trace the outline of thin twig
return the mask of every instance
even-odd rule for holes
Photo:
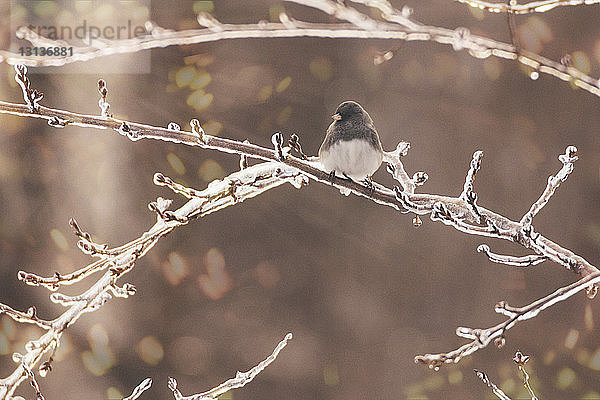
[[[547,203],[561,183],[565,181],[573,170],[574,166],[574,162],[578,160],[577,149],[575,146],[568,146],[563,154],[558,157],[563,166],[556,176],[549,176],[547,186],[537,201],[532,205],[530,209],[522,218],[520,222],[523,226],[528,226],[532,224],[533,219]]]
[[[172,391],[176,400],[209,400],[218,398],[221,395],[233,389],[241,388],[252,381],[253,379],[276,359],[280,351],[287,345],[288,341],[292,339],[292,334],[288,333],[282,341],[277,345],[272,354],[258,364],[247,372],[237,372],[235,377],[230,379],[214,388],[202,393],[186,396],[182,395],[177,386],[177,381],[173,378],[169,377],[169,387]]]
[[[386,39],[412,41],[431,41],[452,46],[454,50],[466,50],[475,58],[486,58],[492,56],[506,59],[515,60],[531,69],[536,74],[542,73],[549,74],[600,97],[599,81],[572,67],[567,66],[534,53],[521,50],[513,45],[470,33],[468,29],[461,27],[453,29],[425,25],[410,19],[401,12],[396,10],[385,0],[370,0],[354,1],[382,10],[382,16],[387,22],[375,20],[351,7],[329,0],[286,0],[310,7],[318,9],[338,19],[349,23],[332,23],[320,24],[294,20],[282,12],[279,23],[235,24],[222,24],[212,16],[200,15],[198,20],[207,28],[176,31],[161,28],[150,22],[146,23],[148,34],[136,38],[102,42],[102,47],[74,47],[73,55],[62,57],[25,57],[13,52],[0,50],[0,60],[14,65],[19,64],[30,66],[58,66],[80,61],[84,61],[115,54],[131,53],[154,48],[201,43],[232,39],[308,37],[325,38]],[[17,33],[34,45],[41,40],[45,43],[50,39],[40,37],[28,27],[21,27]],[[552,4],[561,5],[566,2],[553,1]],[[538,11],[544,7],[536,7]]]
[[[490,247],[487,245],[483,244],[477,247],[477,251],[485,253],[490,261],[503,264],[519,267],[527,267],[536,265],[548,259],[548,257],[536,254],[532,255],[523,256],[519,257],[507,255],[503,255],[491,252]]]
[[[525,364],[529,361],[530,357],[524,354],[520,351],[516,351],[515,356],[514,355],[513,360],[518,367],[519,371],[523,374],[523,384],[528,391],[531,397],[531,400],[539,400],[530,384],[529,374],[527,372],[525,368]]]
[[[587,5],[600,4],[600,0],[555,0],[535,1],[524,4],[497,3],[475,0],[455,0],[455,1],[466,4],[470,6],[482,9],[490,12],[499,13],[526,14],[531,13],[542,13],[561,6],[572,6]]]
[[[108,301],[112,294],[123,298],[136,292],[133,286],[126,284],[121,288],[116,286],[116,281],[132,269],[136,261],[154,247],[158,240],[177,227],[186,224],[190,221],[256,196],[270,189],[288,182],[300,188],[307,181],[297,170],[276,162],[265,162],[232,174],[221,181],[214,182],[197,197],[191,199],[178,209],[169,212],[172,218],[166,219],[158,215],[156,224],[138,238],[105,254],[100,255],[101,259],[70,275],[57,275],[45,278],[23,271],[19,272],[19,278],[32,285],[44,286],[51,290],[55,290],[61,285],[68,285],[79,281],[97,271],[107,271],[89,289],[79,296],[68,296],[55,292],[51,296],[52,301],[68,307],[67,311],[51,322],[51,329],[38,339],[27,343],[25,354],[19,356],[19,367],[9,376],[0,380],[0,399],[10,398],[18,386],[27,376],[26,368],[30,369],[39,362],[45,353],[54,351],[65,329],[76,321],[82,314],[96,310]],[[232,194],[232,182],[235,186],[235,195]],[[36,323],[36,319],[32,317],[30,323]],[[168,210],[160,210],[165,214]]]
[[[456,334],[461,337],[472,340],[472,341],[448,353],[429,354],[421,355],[415,357],[415,362],[426,364],[430,369],[438,370],[441,365],[445,363],[457,363],[464,357],[473,353],[478,350],[487,347],[493,340],[501,347],[504,343],[504,337],[505,333],[519,322],[533,318],[542,311],[561,301],[565,300],[577,293],[587,288],[600,282],[600,272],[598,272],[587,276],[572,284],[558,289],[554,292],[523,307],[512,307],[503,302],[500,303],[496,306],[495,311],[509,317],[504,322],[486,329],[460,327],[456,329]]]
[[[135,400],[139,398],[139,397],[142,393],[150,388],[152,384],[152,379],[150,378],[146,378],[137,386],[134,389],[131,395],[127,397],[122,399],[123,400]]]
[[[476,374],[482,381],[485,384],[490,388],[491,388],[493,393],[501,400],[511,400],[511,398],[507,396],[504,392],[493,383],[484,372],[474,369],[474,371]]]

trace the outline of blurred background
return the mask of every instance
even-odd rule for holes
[[[527,398],[512,358],[517,349],[532,357],[527,367],[538,397],[546,399],[600,399],[600,305],[580,294],[509,330],[504,348],[489,347],[435,373],[412,361],[416,354],[446,352],[466,343],[454,334],[456,326],[488,327],[503,320],[492,309],[500,299],[516,306],[525,305],[578,278],[550,261],[524,270],[491,263],[475,249],[482,242],[501,254],[525,255],[525,250],[505,242],[469,236],[426,218],[420,228],[413,227],[411,217],[355,196],[346,197],[330,187],[314,182],[299,191],[287,185],[179,228],[166,237],[120,282],[133,282],[139,291],[130,299],[113,299],[98,311],[82,316],[64,335],[52,372],[39,382],[46,398],[116,399],[128,394],[147,375],[155,384],[142,398],[171,398],[166,377],[176,377],[184,395],[207,390],[264,359],[288,331],[295,336],[276,361],[247,386],[226,395],[222,399],[495,399],[472,371],[483,370],[513,398]],[[97,79],[106,79],[111,112],[117,117],[164,127],[172,120],[188,130],[190,118],[199,118],[208,133],[268,146],[273,132],[297,133],[307,154],[316,154],[336,105],[349,98],[360,102],[374,119],[385,149],[392,150],[401,139],[413,145],[404,162],[408,172],[426,171],[431,179],[418,192],[459,195],[473,151],[481,149],[485,154],[475,187],[481,205],[518,220],[561,166],[557,158],[568,144],[578,146],[580,158],[574,171],[534,222],[537,230],[598,266],[600,239],[600,152],[598,98],[544,74],[534,82],[517,63],[492,58],[479,60],[436,43],[374,40],[293,38],[234,40],[150,50],[141,61],[136,54],[114,56],[29,75],[34,87],[44,92],[44,106],[99,115]],[[157,171],[198,189],[237,170],[239,157],[152,140],[133,142],[112,132],[72,127],[53,129],[45,121],[0,115],[0,301],[22,311],[35,304],[41,318],[55,318],[64,308],[49,302],[49,291],[24,285],[15,278],[20,269],[43,275],[70,272],[92,261],[79,251],[67,222],[71,216],[98,242],[117,246],[140,236],[156,219],[146,206],[158,196],[173,198],[177,207],[185,200],[151,182]],[[195,12],[208,11],[222,22],[241,23],[275,20],[282,10],[299,19],[334,22],[315,10],[278,1],[168,1],[110,3],[82,11],[99,24],[124,15],[142,23],[149,18],[166,29],[196,29]],[[575,66],[592,76],[600,76],[600,6],[560,7],[548,13],[517,17],[517,31],[523,47],[557,60],[569,53]],[[413,6],[415,20],[444,27],[467,26],[472,32],[509,42],[506,16],[486,13],[448,0],[394,2],[394,7]],[[0,377],[15,369],[11,353],[24,351],[23,343],[42,334],[39,329],[18,325],[6,317],[0,318]],[[23,102],[12,67],[0,63],[0,100]],[[45,18],[66,18],[57,4],[48,0],[41,9]],[[60,291],[72,295],[81,293],[94,281],[94,277]],[[2,49],[10,46],[9,24],[0,24]],[[384,185],[395,184],[383,167],[373,178]],[[18,392],[32,399],[33,389],[24,382]],[[9,18],[8,4],[2,4],[2,16]]]

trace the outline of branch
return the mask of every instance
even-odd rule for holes
[[[492,56],[506,59],[515,60],[531,69],[531,78],[536,80],[540,73],[549,74],[583,89],[599,97],[600,91],[597,80],[574,68],[534,53],[522,50],[513,45],[470,33],[468,29],[461,27],[453,29],[425,25],[417,21],[409,19],[409,13],[396,10],[385,0],[355,0],[354,2],[378,9],[385,21],[376,20],[353,8],[331,0],[286,0],[291,2],[320,10],[346,23],[329,23],[323,24],[300,21],[290,18],[285,12],[280,15],[280,23],[234,24],[224,24],[207,14],[200,14],[197,19],[206,28],[177,31],[162,28],[151,22],[146,23],[147,35],[130,39],[102,41],[102,47],[74,47],[73,56],[55,57],[45,57],[37,56],[25,57],[9,51],[0,50],[0,62],[4,61],[12,65],[21,64],[31,66],[58,66],[80,61],[84,61],[115,54],[132,53],[148,49],[179,45],[186,45],[232,39],[309,37],[324,38],[384,39],[412,41],[430,41],[452,46],[455,51],[466,50],[475,58],[486,58]],[[39,42],[49,47],[50,39],[41,37],[27,27],[20,27],[16,36],[27,40],[34,46]],[[554,0],[552,4],[562,5],[568,2]],[[584,4],[589,4],[590,0],[586,0]]]
[[[520,222],[523,226],[530,226],[534,218],[548,202],[560,184],[560,183],[565,181],[573,170],[574,166],[574,162],[578,160],[577,149],[575,146],[568,146],[565,151],[566,152],[557,158],[562,162],[563,166],[556,176],[549,176],[547,186],[537,201],[532,205],[530,209],[522,218]]]
[[[570,285],[560,288],[551,294],[540,299],[524,307],[512,307],[503,302],[498,303],[495,308],[495,311],[508,317],[507,320],[495,326],[486,329],[459,327],[456,331],[457,336],[472,340],[472,341],[448,353],[430,354],[420,355],[415,357],[415,362],[426,364],[430,369],[438,370],[443,363],[457,363],[464,357],[473,353],[478,350],[487,347],[493,340],[499,348],[504,345],[504,341],[505,333],[519,322],[533,318],[542,311],[561,301],[568,299],[577,293],[587,288],[600,282],[600,272],[598,272],[587,276]]]
[[[220,181],[213,182],[177,210],[169,211],[165,209],[170,202],[158,201],[153,210],[158,213],[156,224],[141,236],[125,245],[94,254],[99,260],[71,274],[65,275],[56,274],[51,277],[41,277],[35,274],[19,271],[18,278],[31,285],[42,286],[54,291],[62,285],[73,284],[98,271],[107,271],[89,289],[79,296],[68,296],[58,293],[51,294],[51,300],[69,308],[66,312],[48,323],[48,332],[36,340],[29,342],[23,355],[15,353],[20,366],[9,376],[0,380],[0,399],[10,398],[18,386],[28,375],[27,370],[31,370],[41,359],[45,353],[55,350],[65,329],[72,324],[84,313],[95,311],[113,296],[126,297],[135,293],[134,285],[126,284],[122,287],[116,286],[117,279],[131,270],[138,259],[143,256],[156,244],[159,239],[177,227],[186,224],[192,220],[206,215],[256,196],[270,189],[289,182],[299,188],[307,181],[297,170],[277,162],[267,162],[252,166],[232,174]],[[21,314],[0,303],[1,310],[12,317],[25,318]],[[78,224],[72,220],[76,235],[89,241],[89,234],[82,232]],[[39,321],[34,313],[24,322],[35,323]],[[168,179],[163,176],[163,180],[155,178],[155,183],[167,185]],[[49,370],[49,363],[43,363],[39,372]]]
[[[534,230],[532,226],[516,222],[461,197],[414,193],[414,188],[424,180],[425,173],[417,173],[410,179],[400,160],[400,155],[406,154],[410,144],[402,142],[393,153],[386,153],[386,160],[394,177],[400,182],[405,190],[388,188],[380,184],[365,185],[349,180],[337,179],[332,183],[328,171],[324,171],[318,160],[297,158],[291,155],[289,147],[284,147],[281,133],[273,136],[274,149],[205,134],[197,121],[191,121],[192,132],[175,129],[172,122],[169,129],[120,120],[106,116],[83,115],[39,106],[38,112],[32,112],[26,105],[0,102],[0,112],[49,120],[60,118],[65,124],[113,130],[134,141],[145,139],[157,139],[242,155],[247,157],[267,161],[241,170],[199,192],[176,184],[161,174],[155,175],[155,183],[166,186],[189,197],[189,201],[177,211],[168,211],[170,202],[160,198],[149,206],[157,215],[157,224],[139,238],[119,247],[112,249],[93,243],[90,237],[77,226],[76,233],[84,242],[82,248],[101,259],[65,277],[59,274],[45,278],[25,272],[19,272],[19,278],[29,284],[44,286],[54,291],[62,284],[74,283],[95,272],[109,268],[94,290],[92,302],[87,294],[73,298],[53,294],[52,300],[69,306],[77,311],[65,320],[70,323],[83,312],[92,311],[104,303],[110,296],[107,292],[129,294],[128,288],[116,288],[113,275],[119,276],[132,268],[137,258],[143,256],[160,238],[178,226],[186,224],[192,219],[240,202],[286,182],[300,188],[308,178],[360,196],[403,212],[412,212],[418,215],[431,214],[431,218],[468,234],[505,239],[533,250],[539,255],[552,260],[583,277],[580,290],[587,287],[589,296],[594,297],[599,279],[591,280],[587,278],[599,276],[598,269],[581,257],[553,242]],[[459,359],[489,344],[491,339],[500,336],[518,321],[531,318],[530,313],[485,331],[488,337],[483,338],[469,330],[460,334],[477,340],[456,351],[447,354],[422,357],[422,361],[432,365]],[[568,167],[575,160],[574,147],[570,146],[560,158],[564,166],[555,179],[559,181],[567,176]],[[481,153],[476,152],[465,182],[468,194],[479,163]],[[546,204],[556,187],[552,186],[537,203]],[[546,306],[540,305],[539,311],[557,302],[548,300]],[[49,337],[42,342],[46,352],[50,342]],[[67,325],[59,325],[59,330],[52,329],[48,332],[61,332]],[[23,378],[23,371],[18,371],[17,377]],[[31,358],[30,363],[36,363],[37,359]],[[19,383],[12,379],[11,385]]]
[[[520,352],[522,351],[517,351],[514,355],[513,360],[518,367],[519,371],[523,374],[523,385],[528,391],[531,397],[531,400],[539,400],[530,384],[529,378],[529,374],[527,372],[525,368],[525,364],[529,361],[530,357]]]
[[[123,400],[135,400],[139,398],[139,397],[142,393],[150,388],[152,384],[152,379],[150,378],[146,378],[135,388],[134,389],[131,395],[127,397],[122,399]]]
[[[501,400],[511,400],[511,398],[509,397],[499,388],[491,381],[490,381],[488,377],[484,372],[474,369],[474,371],[478,377],[482,380],[482,382],[492,389],[493,394],[494,394]]]
[[[497,3],[475,0],[454,0],[466,4],[472,7],[479,8],[490,12],[497,13],[525,14],[534,13],[542,13],[553,9],[560,6],[570,6],[587,5],[600,4],[600,0],[557,0],[535,1],[525,4],[501,3]]]
[[[188,396],[183,396],[177,387],[177,381],[173,378],[170,377],[168,385],[172,391],[176,400],[209,400],[218,398],[221,395],[233,389],[241,388],[252,381],[253,379],[276,359],[280,351],[286,346],[288,341],[292,339],[292,334],[288,333],[282,341],[277,345],[272,354],[253,368],[246,372],[237,372],[235,378],[230,379],[216,387],[205,392]]]
[[[518,257],[506,255],[502,255],[491,252],[489,245],[483,244],[477,247],[477,252],[483,252],[487,255],[488,259],[492,262],[504,264],[513,266],[522,267],[527,267],[536,265],[548,259],[548,257],[536,254]]]

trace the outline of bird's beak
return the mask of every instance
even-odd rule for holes
[[[336,121],[338,121],[342,119],[341,115],[339,113],[335,113],[337,114],[332,115],[332,119]]]

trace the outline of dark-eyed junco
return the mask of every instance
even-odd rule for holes
[[[326,171],[330,171],[333,179],[335,173],[357,181],[366,181],[370,184],[370,177],[380,167],[383,157],[383,151],[380,139],[373,122],[371,118],[361,105],[353,101],[345,101],[338,106],[335,113],[332,117],[333,121],[327,130],[324,141],[319,150],[319,159]]]

